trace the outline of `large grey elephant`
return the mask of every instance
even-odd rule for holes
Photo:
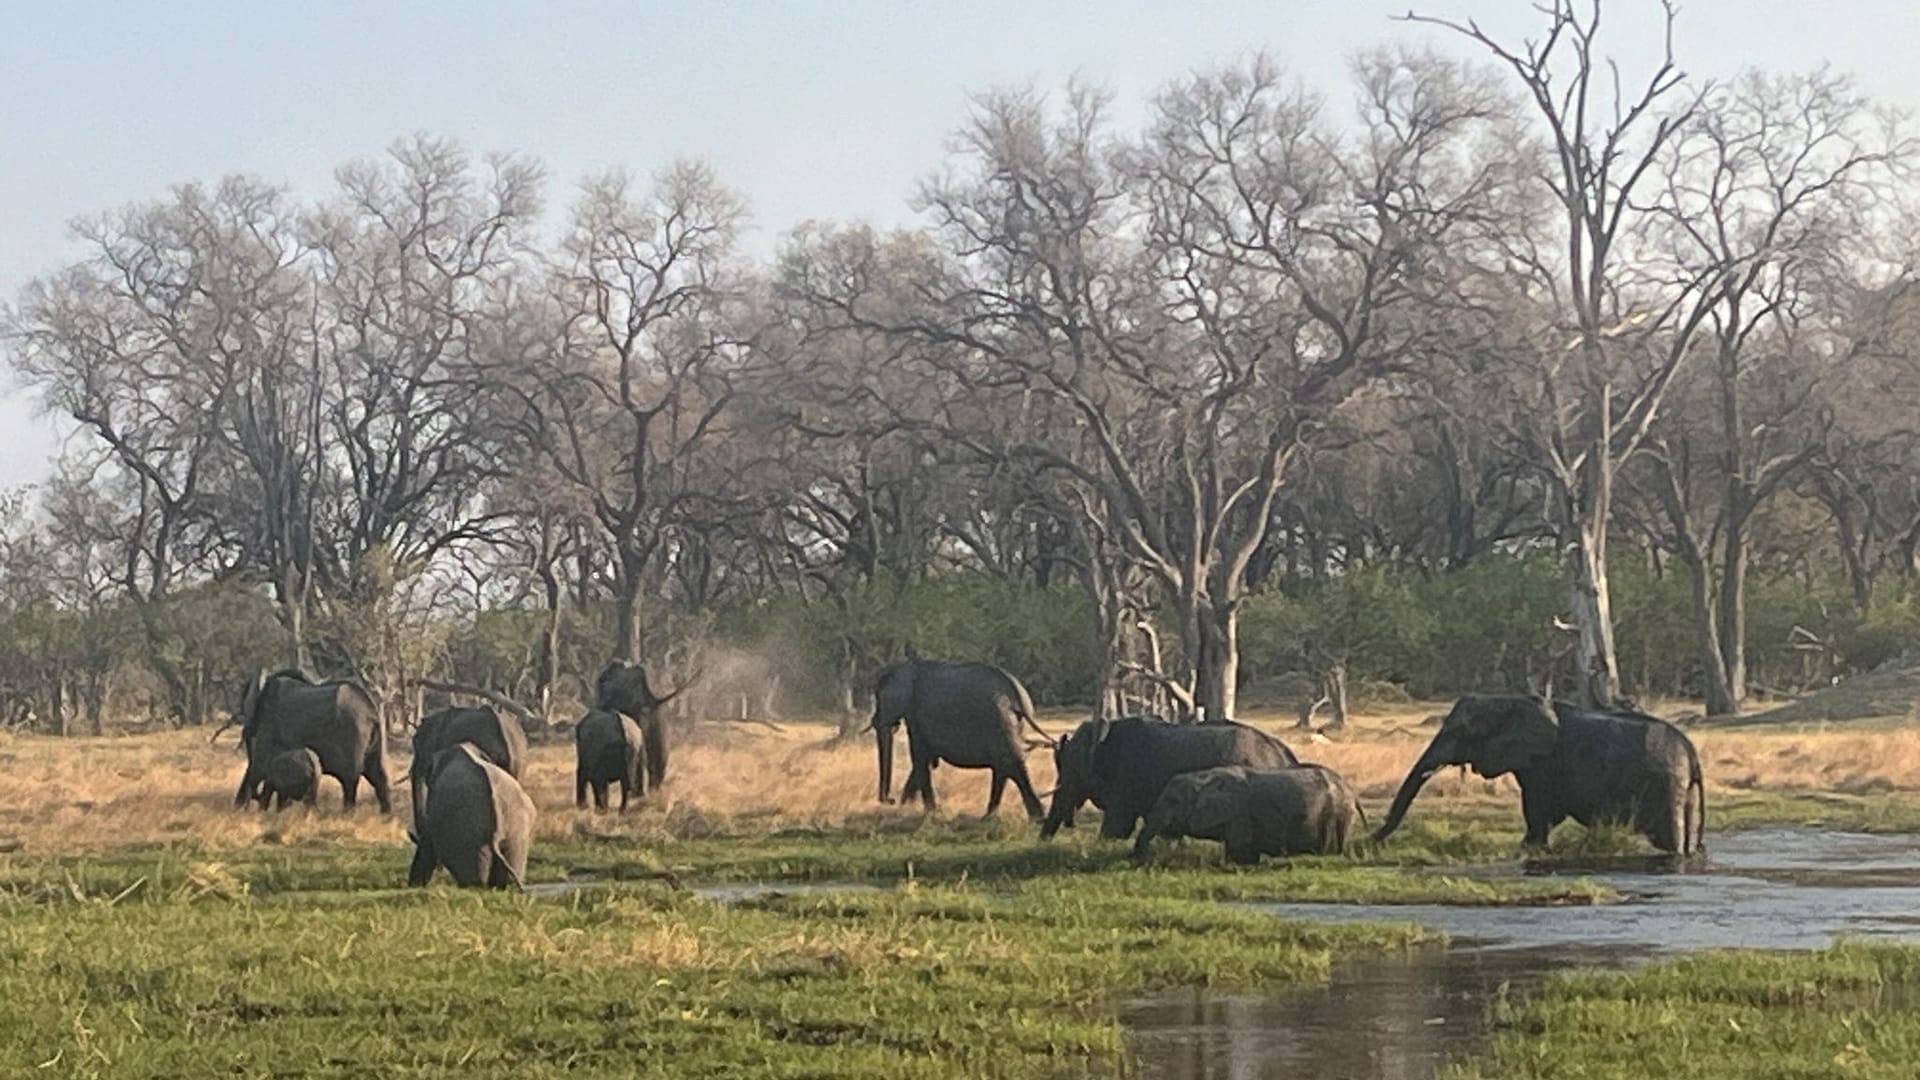
[[[615,659],[597,677],[595,709],[615,711],[630,717],[639,725],[645,740],[645,763],[649,788],[656,788],[665,782],[668,762],[668,737],[659,709],[684,690],[684,686],[664,695],[656,695],[649,683],[645,671],[638,665]]]
[[[891,801],[895,729],[904,723],[907,729],[911,770],[902,791],[903,802],[918,795],[929,810],[937,806],[931,771],[942,762],[961,768],[991,768],[993,777],[986,815],[996,813],[1009,780],[1017,787],[1028,816],[1038,821],[1044,811],[1026,769],[1024,726],[1046,737],[1033,720],[1033,707],[1027,691],[1014,676],[990,664],[914,659],[884,668],[876,677],[872,726],[876,739],[879,798],[884,804]]]
[[[1527,695],[1467,696],[1457,702],[1400,787],[1375,840],[1383,840],[1398,828],[1417,793],[1434,772],[1448,765],[1468,765],[1480,776],[1491,778],[1512,773],[1519,785],[1528,846],[1544,846],[1553,827],[1570,817],[1588,827],[1604,823],[1629,824],[1663,851],[1690,856],[1704,851],[1704,792],[1698,752],[1686,735],[1668,722],[1636,712],[1588,710]]]
[[[487,706],[442,708],[421,719],[412,739],[413,766],[408,770],[414,818],[417,828],[429,793],[426,773],[433,759],[440,751],[464,742],[471,744],[491,761],[519,780],[523,776],[528,754],[527,736],[518,718]]]
[[[1191,837],[1223,842],[1227,860],[1239,864],[1254,864],[1262,855],[1335,854],[1344,852],[1361,812],[1354,791],[1337,772],[1315,763],[1280,769],[1252,769],[1230,766],[1184,773],[1172,777],[1146,817],[1132,852],[1135,863],[1146,861],[1153,838]]]
[[[426,885],[437,868],[444,866],[460,886],[523,887],[535,816],[534,805],[517,780],[472,744],[464,742],[436,753],[429,766],[430,796],[422,822],[409,834],[417,847],[409,870],[409,885]]]
[[[1079,806],[1090,800],[1103,811],[1101,837],[1122,840],[1132,835],[1139,820],[1150,811],[1172,776],[1231,764],[1260,769],[1279,769],[1299,764],[1294,754],[1281,741],[1255,729],[1229,720],[1197,724],[1173,724],[1156,718],[1136,716],[1085,721],[1055,747],[1057,786],[1040,837],[1051,838],[1062,825],[1071,825]]]
[[[235,806],[243,805],[267,779],[267,763],[286,749],[311,748],[320,760],[322,772],[340,781],[345,809],[354,809],[362,777],[370,783],[383,814],[392,812],[386,740],[375,703],[363,688],[346,681],[316,683],[295,669],[257,675],[245,692],[237,718],[242,725],[241,738],[248,755],[248,765],[235,796]]]
[[[259,798],[263,805],[272,798],[276,810],[284,810],[291,802],[302,802],[311,807],[316,804],[320,778],[323,774],[319,757],[312,749],[303,747],[279,752],[268,762],[264,784],[261,788]]]
[[[586,808],[590,788],[596,809],[607,810],[609,785],[618,784],[620,792],[620,810],[627,810],[631,795],[647,796],[649,779],[647,749],[642,728],[627,714],[597,709],[588,712],[575,724],[576,768],[576,806]]]

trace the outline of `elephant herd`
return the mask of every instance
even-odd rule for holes
[[[1353,789],[1334,769],[1302,761],[1277,738],[1228,719],[1181,725],[1146,716],[1090,719],[1057,741],[1037,725],[1030,697],[1017,678],[992,665],[915,659],[885,668],[875,679],[873,716],[880,802],[891,802],[897,729],[906,728],[909,768],[900,799],[938,806],[933,774],[941,764],[993,773],[987,813],[995,813],[1010,782],[1045,840],[1068,826],[1089,801],[1102,811],[1100,835],[1111,840],[1134,837],[1133,858],[1148,859],[1153,839],[1199,838],[1220,842],[1229,861],[1345,851],[1365,819]],[[1458,701],[1402,782],[1374,839],[1383,842],[1399,827],[1424,783],[1443,766],[1466,766],[1487,779],[1512,774],[1520,789],[1527,845],[1543,845],[1551,829],[1563,821],[1628,824],[1661,850],[1685,856],[1703,852],[1704,797],[1698,752],[1686,735],[1665,721],[1633,711],[1584,709],[1531,696],[1471,696]],[[536,809],[520,783],[528,758],[527,738],[517,718],[487,707],[451,707],[424,717],[415,732],[409,778],[413,807],[411,884],[422,885],[442,866],[461,885],[515,886],[523,882]],[[314,803],[322,775],[340,782],[345,808],[354,808],[361,780],[369,782],[383,813],[391,811],[386,742],[374,703],[364,690],[348,682],[314,682],[295,670],[257,677],[236,716],[249,761],[234,802]],[[615,661],[596,679],[594,707],[575,724],[575,805],[607,810],[610,789],[618,786],[621,810],[665,781],[669,750],[659,708],[675,695],[656,696],[639,666]],[[1050,807],[1044,808],[1025,765],[1028,751],[1051,745],[1057,772]]]
[[[447,707],[422,718],[412,738],[413,759],[408,774],[413,809],[411,885],[425,885],[442,866],[459,885],[516,886],[523,882],[536,809],[520,782],[528,761],[528,739],[517,717],[484,707]],[[364,689],[345,681],[317,682],[292,669],[260,674],[246,690],[236,716],[248,762],[234,801],[240,807],[250,799],[282,808],[292,802],[315,803],[322,775],[340,782],[344,808],[354,809],[361,780],[370,783],[383,814],[392,810],[386,739],[375,704]],[[666,733],[658,711],[675,694],[655,695],[640,666],[615,661],[596,680],[595,706],[575,725],[577,806],[586,807],[589,787],[599,808],[606,809],[608,785],[619,784],[622,807],[664,781],[668,757]]]
[[[987,814],[996,812],[1005,784],[1014,783],[1043,840],[1074,824],[1075,813],[1089,801],[1102,810],[1102,838],[1136,838],[1134,858],[1144,860],[1154,838],[1192,837],[1219,841],[1229,860],[1245,864],[1264,856],[1344,851],[1364,817],[1350,784],[1324,765],[1303,762],[1278,739],[1230,719],[1180,725],[1149,717],[1095,718],[1056,742],[1036,726],[1029,696],[1015,677],[991,665],[916,659],[887,668],[876,679],[874,716],[880,801],[890,802],[895,729],[905,726],[911,769],[901,797],[937,806],[932,777],[939,764],[993,770]],[[1528,846],[1544,845],[1551,828],[1570,818],[1590,827],[1605,823],[1629,825],[1662,851],[1689,857],[1704,851],[1704,791],[1698,752],[1686,735],[1668,722],[1630,710],[1590,710],[1525,694],[1461,698],[1407,775],[1374,839],[1382,842],[1399,828],[1420,788],[1443,766],[1466,766],[1487,779],[1512,774],[1519,785]],[[1028,730],[1053,747],[1058,780],[1045,816],[1024,765]]]

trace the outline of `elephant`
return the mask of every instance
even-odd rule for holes
[[[242,725],[241,739],[248,753],[248,765],[235,796],[235,806],[244,805],[266,779],[268,763],[283,750],[305,748],[313,750],[321,763],[321,772],[341,782],[344,809],[351,811],[356,805],[361,778],[370,782],[382,813],[392,813],[385,734],[375,703],[361,686],[343,681],[316,683],[296,669],[259,674],[246,689],[237,718]]]
[[[1132,836],[1139,820],[1148,814],[1172,776],[1233,764],[1258,769],[1281,769],[1299,764],[1288,746],[1261,731],[1226,719],[1199,724],[1174,724],[1154,717],[1132,716],[1113,719],[1097,718],[1084,722],[1054,748],[1058,782],[1040,837],[1051,838],[1062,825],[1070,825],[1080,805],[1089,800],[1103,810],[1101,837],[1120,840]]]
[[[444,867],[460,886],[523,887],[535,814],[534,805],[518,781],[472,743],[463,742],[437,752],[429,766],[430,797],[422,820],[409,834],[417,847],[409,870],[409,886],[427,885],[437,867]]]
[[[258,796],[263,805],[271,798],[276,800],[274,808],[282,810],[292,802],[304,802],[310,807],[315,806],[322,771],[319,757],[312,749],[304,747],[282,751],[267,762],[265,781]]]
[[[435,711],[422,719],[414,734],[412,742],[413,766],[408,772],[415,824],[419,824],[428,792],[426,770],[439,751],[463,742],[471,743],[492,762],[519,780],[523,776],[529,750],[525,731],[518,718],[489,707],[449,707]]]
[[[659,712],[660,708],[677,696],[684,687],[658,697],[650,687],[645,672],[639,665],[615,659],[602,671],[596,681],[595,709],[618,712],[632,718],[639,725],[645,741],[645,764],[649,788],[658,788],[666,778],[669,749],[666,729]]]
[[[1137,837],[1132,856],[1136,863],[1146,862],[1153,838],[1193,837],[1223,842],[1228,861],[1245,866],[1258,862],[1261,855],[1343,854],[1361,812],[1353,789],[1336,771],[1314,763],[1279,769],[1253,769],[1230,766],[1187,772],[1172,777],[1151,809]]]
[[[891,803],[895,728],[906,724],[911,771],[900,795],[904,803],[918,794],[927,810],[936,809],[937,799],[931,780],[932,770],[943,761],[956,767],[992,769],[993,780],[985,815],[996,813],[1009,780],[1017,787],[1029,818],[1038,821],[1044,812],[1028,773],[1024,756],[1023,724],[1048,739],[1034,721],[1032,702],[1025,688],[1013,675],[993,665],[916,658],[884,668],[876,677],[872,726],[876,739],[879,802]]]
[[[1384,840],[1398,828],[1418,791],[1435,771],[1449,765],[1470,765],[1479,776],[1493,778],[1511,772],[1520,786],[1527,846],[1544,846],[1553,827],[1570,817],[1589,827],[1605,822],[1629,824],[1662,851],[1687,856],[1702,853],[1705,811],[1701,766],[1696,748],[1685,734],[1667,722],[1638,712],[1593,710],[1529,695],[1465,696],[1454,705],[1431,742],[1407,774],[1375,839]]]
[[[609,784],[618,783],[620,790],[620,810],[627,810],[630,794],[637,793],[643,799],[649,791],[648,751],[642,727],[625,713],[596,709],[585,714],[575,726],[576,768],[576,806],[585,810],[591,787],[596,810],[607,809]]]

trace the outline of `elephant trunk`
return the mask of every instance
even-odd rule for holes
[[[1433,773],[1443,766],[1455,763],[1448,760],[1442,736],[1437,736],[1410,770],[1398,790],[1382,825],[1372,836],[1375,841],[1383,841],[1397,830],[1415,797]]]
[[[1068,784],[1062,783],[1057,785],[1052,795],[1048,813],[1043,823],[1040,835],[1041,840],[1051,839],[1062,826],[1070,823],[1083,798],[1078,792],[1070,792]]]
[[[881,803],[892,803],[891,790],[894,748],[894,733],[892,725],[874,724],[873,729],[875,734],[878,769],[878,798]]]

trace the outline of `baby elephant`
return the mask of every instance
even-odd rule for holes
[[[309,748],[302,747],[280,752],[267,762],[265,779],[259,791],[258,797],[263,806],[271,799],[275,800],[275,810],[283,810],[292,802],[302,802],[311,807],[316,804],[321,773],[321,763],[317,753]]]
[[[430,788],[422,820],[411,836],[417,846],[409,874],[409,885],[426,885],[437,867],[444,866],[460,886],[522,887],[535,815],[534,804],[514,777],[488,760],[472,743],[463,742],[438,752],[431,762],[428,777]]]
[[[1241,865],[1256,863],[1262,855],[1326,854],[1343,853],[1360,812],[1354,792],[1340,775],[1324,766],[1306,764],[1273,770],[1226,766],[1174,775],[1152,808],[1132,852],[1135,863],[1144,862],[1153,837],[1192,837],[1223,842],[1228,860]]]
[[[627,810],[631,794],[646,797],[648,780],[646,746],[641,725],[623,713],[596,709],[585,714],[575,726],[576,758],[576,805],[583,810],[587,807],[588,788],[592,789],[595,809],[607,810],[609,784],[618,783],[620,790],[620,810]]]

